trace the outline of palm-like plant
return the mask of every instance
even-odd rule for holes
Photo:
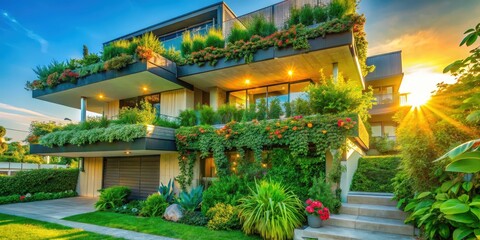
[[[294,228],[300,226],[304,219],[304,215],[302,210],[303,205],[299,198],[291,191],[288,190],[279,183],[271,181],[262,181],[256,184],[255,189],[251,189],[251,195],[240,200],[239,213],[240,218],[243,223],[242,229],[246,234],[259,233],[265,239],[289,239],[293,238]]]

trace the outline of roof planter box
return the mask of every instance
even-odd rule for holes
[[[90,144],[75,145],[71,144],[66,144],[61,146],[55,145],[51,147],[44,146],[40,144],[30,144],[30,154],[62,156],[71,157],[84,157],[107,156],[143,155],[156,155],[167,152],[176,152],[175,135],[174,137],[175,129],[155,126],[151,125],[147,125],[145,128],[146,130],[142,137],[135,138],[130,141],[121,141],[117,140],[110,142],[97,142]]]

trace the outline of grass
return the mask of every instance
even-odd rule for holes
[[[65,218],[65,220],[94,224],[108,227],[117,228],[139,232],[181,239],[185,239],[208,240],[212,239],[221,240],[223,239],[228,240],[237,239],[235,240],[252,239],[261,239],[257,236],[248,236],[240,231],[219,231],[211,230],[205,227],[187,225],[178,223],[170,222],[157,217],[147,218],[137,217],[128,215],[109,212],[93,212],[91,213],[81,214]]]
[[[98,234],[84,231],[80,229],[75,229],[51,223],[44,222],[26,218],[2,214],[0,214],[0,239],[103,239],[120,239]]]

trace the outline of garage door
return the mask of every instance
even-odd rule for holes
[[[131,199],[144,199],[151,194],[157,192],[159,184],[159,170],[160,156],[148,156],[144,157],[126,157],[104,158],[104,174],[103,187],[105,188],[113,186],[127,186],[132,190]]]

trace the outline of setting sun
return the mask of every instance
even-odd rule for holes
[[[407,104],[412,106],[413,107],[419,107],[427,103],[430,98],[430,93],[426,92],[412,92],[408,97]]]

